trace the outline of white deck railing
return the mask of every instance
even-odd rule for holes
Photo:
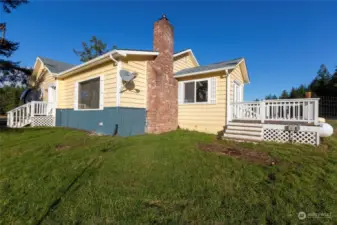
[[[27,125],[31,122],[33,117],[36,116],[41,116],[54,115],[55,111],[54,108],[55,108],[53,103],[41,102],[37,101],[33,101],[18,107],[8,112],[7,113],[7,126],[10,127],[22,127]]]
[[[254,102],[242,102],[232,103],[231,108],[231,120],[253,120],[260,121],[263,123],[266,121],[283,121],[304,122],[318,124],[318,116],[319,98],[309,98],[307,99],[289,99],[267,100],[260,101]]]

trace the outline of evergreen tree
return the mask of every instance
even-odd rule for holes
[[[97,36],[91,36],[93,37],[89,40],[89,44],[85,43],[87,42],[82,42],[83,51],[78,51],[74,49],[73,50],[76,55],[80,57],[80,61],[82,62],[86,62],[92,59],[104,54],[110,50],[108,48],[107,50],[107,45],[100,40],[95,37]]]
[[[20,67],[19,62],[14,62],[9,59],[12,54],[18,49],[20,43],[9,41],[11,40],[6,39],[6,23],[0,22],[0,32],[2,32],[0,39],[0,56],[3,56],[0,60],[0,86],[7,85],[11,85],[13,86],[27,83],[27,77],[30,75],[31,71],[30,69]],[[20,5],[28,2],[25,0],[4,0],[0,3],[2,3],[2,8],[5,13],[10,13]]]
[[[279,98],[282,99],[288,99],[290,96],[287,90],[283,90],[282,93]]]
[[[311,91],[315,92],[318,96],[321,96],[330,95],[330,91],[328,87],[330,83],[331,79],[331,75],[328,70],[326,66],[323,63],[320,67],[320,69],[318,70],[316,78],[311,82],[310,86],[309,86]]]
[[[266,96],[265,99],[267,100],[278,99],[276,95],[274,94],[275,95],[270,94]]]
[[[299,87],[295,88],[293,87],[290,92],[289,98],[304,98],[305,96],[305,92],[309,89],[304,85],[300,85]]]
[[[337,65],[334,73],[331,78],[330,84],[331,90],[333,96],[337,96]]]

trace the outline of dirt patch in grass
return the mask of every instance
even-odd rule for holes
[[[66,150],[70,148],[70,146],[59,144],[58,143],[55,147],[56,151],[59,151]]]
[[[227,147],[220,144],[215,143],[209,144],[203,144],[199,143],[198,145],[199,149],[200,149],[207,152],[214,152],[218,154],[230,156],[234,158],[244,159],[245,160],[249,162],[265,165],[274,165],[278,162],[266,153],[247,149],[240,149],[231,147]]]

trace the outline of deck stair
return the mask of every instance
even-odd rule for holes
[[[223,137],[225,139],[237,140],[242,141],[254,141],[252,142],[258,141],[262,141],[263,139],[263,129],[262,124],[256,123],[250,123],[234,122],[230,122],[226,128]]]
[[[53,115],[54,111],[53,110],[52,105],[45,102],[40,102],[34,101],[20,106],[8,112],[7,113],[7,127],[14,128],[21,128],[30,125],[33,121],[34,117],[45,117],[51,115]]]

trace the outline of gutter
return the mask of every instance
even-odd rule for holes
[[[125,57],[127,55],[123,53],[122,53],[117,50],[113,50],[113,51],[106,53],[89,61],[74,67],[60,73],[55,77],[59,78],[67,76],[65,75],[70,75],[75,72],[88,66],[94,63],[97,63],[105,59],[111,55],[117,54]]]

